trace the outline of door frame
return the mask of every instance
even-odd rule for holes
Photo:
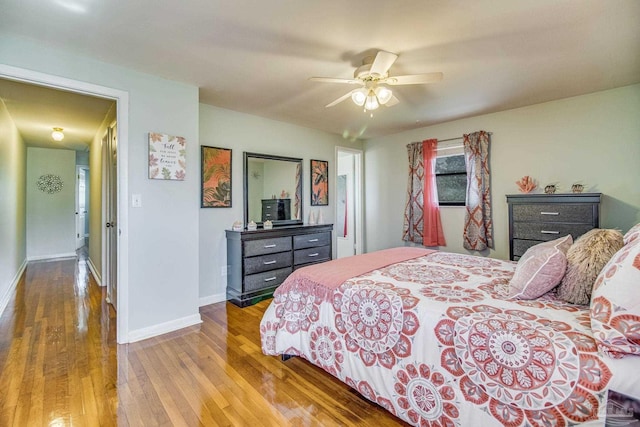
[[[118,124],[117,133],[118,140],[117,187],[116,191],[118,203],[117,212],[118,235],[117,244],[117,300],[118,312],[116,317],[117,327],[117,343],[122,344],[129,342],[129,285],[128,281],[129,273],[128,253],[129,253],[127,204],[128,198],[128,146],[129,120],[129,93],[121,90],[49,74],[7,65],[0,63],[0,78],[88,95],[115,100],[117,109],[116,118]]]
[[[364,231],[363,222],[363,151],[347,147],[335,146],[335,165],[334,182],[337,183],[338,171],[337,165],[340,152],[346,152],[354,155],[353,186],[354,190],[354,219],[355,223],[354,232],[354,246],[356,255],[362,254],[364,246],[363,229]],[[336,219],[338,214],[337,209],[337,191],[334,191],[334,206],[336,206]]]

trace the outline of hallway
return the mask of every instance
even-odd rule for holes
[[[86,253],[81,250],[79,259],[29,263],[13,298],[0,319],[0,388],[3,392],[0,401],[0,425],[69,425],[70,420],[81,425],[95,424],[95,420],[100,420],[100,425],[115,425],[117,405],[116,383],[117,377],[115,335],[115,313],[104,300],[103,289],[97,286],[86,265]]]

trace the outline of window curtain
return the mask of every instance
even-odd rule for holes
[[[492,218],[491,209],[489,153],[490,138],[488,132],[480,131],[464,135],[463,142],[467,174],[466,209],[463,238],[463,245],[466,249],[479,251],[494,247]]]
[[[433,139],[420,142],[413,143],[407,145],[409,164],[409,175],[407,189],[407,200],[405,209],[402,240],[423,244],[425,246],[442,246],[446,245],[441,224],[434,170],[436,156],[437,140]]]

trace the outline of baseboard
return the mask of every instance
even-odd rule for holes
[[[19,281],[23,274],[27,264],[27,260],[25,259],[22,264],[19,268],[10,285],[4,294],[0,299],[0,315],[2,315],[16,288]]]
[[[215,294],[205,297],[201,297],[199,300],[199,305],[200,307],[216,303],[225,301],[227,300],[226,293],[227,292],[223,293]]]
[[[128,342],[132,343],[174,331],[180,329],[202,323],[200,313],[148,327],[130,331],[128,335]]]
[[[99,275],[97,269],[90,257],[87,260],[87,265],[89,269],[97,284],[102,287],[103,285],[102,283],[100,273]]]
[[[36,256],[32,256],[27,258],[27,261],[37,261],[54,260],[58,260],[66,258],[73,258],[77,257],[77,256],[76,252],[68,252],[70,253],[65,253],[46,255]]]

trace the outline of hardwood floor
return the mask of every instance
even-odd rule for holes
[[[215,304],[201,308],[203,324],[133,344],[115,345],[115,312],[105,301],[105,290],[97,286],[83,259],[73,260],[30,263],[0,321],[0,426],[267,426],[358,425],[395,426],[404,424],[325,372],[296,357],[283,363],[279,358],[263,355],[260,350],[259,322],[269,300],[243,310],[227,303]]]

